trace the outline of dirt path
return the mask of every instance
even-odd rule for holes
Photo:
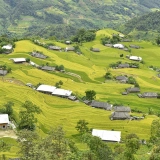
[[[0,138],[7,137],[14,138],[12,139],[17,139],[17,136],[13,130],[0,130]]]

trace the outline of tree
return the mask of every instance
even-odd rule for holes
[[[126,146],[126,149],[124,155],[124,156],[126,160],[134,160],[134,158],[135,160],[134,155],[140,147],[139,139],[137,135],[135,134],[130,134],[126,136],[126,144],[125,142]]]
[[[160,143],[160,118],[158,119],[156,119],[152,121],[151,128],[151,136],[150,141],[153,143],[157,143],[155,144]]]
[[[35,117],[34,118],[34,113],[40,114],[42,112],[40,108],[32,103],[33,102],[27,101],[25,101],[25,102],[22,106],[25,110],[20,111],[19,114],[20,121],[19,125],[19,129],[21,129],[34,130],[35,126],[35,124],[37,121]]]
[[[160,45],[160,37],[159,35],[156,39],[157,46],[158,45]]]
[[[112,79],[112,74],[109,72],[108,71],[105,75],[105,78],[108,79]]]
[[[160,160],[160,146],[155,146],[153,149],[152,153],[150,157],[150,160]]]
[[[18,133],[18,141],[20,145],[20,155],[22,155],[21,159],[24,160],[61,160],[65,159],[72,160],[77,160],[79,157],[80,156],[77,148],[72,141],[68,140],[65,136],[65,132],[64,132],[62,127],[57,127],[53,129],[52,129],[46,137],[42,139],[37,133],[29,130],[23,130],[19,132]],[[71,159],[74,155],[75,159]]]
[[[5,112],[10,116],[12,116],[13,112],[13,108],[12,108],[14,105],[14,103],[10,101],[8,102],[4,105],[5,107]]]
[[[26,58],[26,62],[30,63],[28,62],[30,62],[30,58]]]
[[[93,90],[88,90],[84,92],[86,93],[86,99],[89,100],[94,100],[96,97],[96,92]]]
[[[75,127],[77,130],[77,132],[78,130],[80,134],[83,134],[89,131],[89,129],[87,125],[90,124],[84,120],[79,120],[77,123],[76,127]]]
[[[89,134],[84,134],[82,138],[83,138],[83,140],[87,145],[89,148],[91,153],[94,154],[95,159],[98,160],[113,160],[113,155],[112,150],[108,147],[107,143],[103,142],[99,137],[95,137]]]

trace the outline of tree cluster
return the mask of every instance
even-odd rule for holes
[[[76,35],[71,38],[72,42],[77,42],[78,43],[85,42],[89,42],[94,40],[96,36],[95,31],[91,30],[79,29],[76,34]]]

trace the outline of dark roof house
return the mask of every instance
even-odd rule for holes
[[[110,119],[111,117],[111,120],[121,120],[130,119],[130,116],[128,112],[115,112],[111,115]]]
[[[131,48],[139,49],[140,47],[141,46],[131,44],[131,45],[128,46]]]
[[[119,75],[121,76],[117,76],[116,79],[118,81],[122,83],[126,83],[128,81],[128,77],[127,76]]]
[[[55,67],[47,66],[41,66],[40,69],[48,71],[55,71]]]
[[[99,108],[107,110],[112,110],[112,105],[108,103],[104,102],[100,102],[92,100],[91,104],[90,104],[92,107]]]
[[[94,52],[100,52],[100,49],[98,48],[92,48],[91,50]]]
[[[128,93],[136,93],[140,92],[140,88],[136,87],[129,87],[131,88],[127,88],[126,91]]]
[[[48,49],[51,50],[61,50],[61,47],[57,46],[53,46],[52,45],[48,46]]]
[[[31,56],[38,58],[44,59],[48,57],[43,54],[38,52],[32,52]]]
[[[154,92],[144,92],[143,94],[139,94],[137,95],[141,98],[157,98],[158,96],[158,94]]]
[[[120,64],[119,63],[118,68],[129,68],[130,67],[128,63],[123,63],[125,64]]]
[[[120,106],[115,106],[114,109],[115,112],[131,112],[131,111],[130,107]]]
[[[7,74],[8,73],[7,70],[4,70],[0,69],[0,76],[3,76]]]

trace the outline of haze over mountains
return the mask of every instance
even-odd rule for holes
[[[113,28],[119,24],[123,24],[130,19],[138,15],[142,15],[142,14],[156,10],[160,8],[160,0],[97,0],[37,0],[0,0],[0,10],[1,8],[0,17],[0,27],[1,33],[9,32],[13,34],[15,33],[19,35],[32,35],[33,33],[38,34],[49,35],[49,36],[53,35],[53,31],[61,30],[65,29],[69,34],[72,34],[73,28],[96,28],[111,27]],[[65,27],[69,25],[68,29]]]

